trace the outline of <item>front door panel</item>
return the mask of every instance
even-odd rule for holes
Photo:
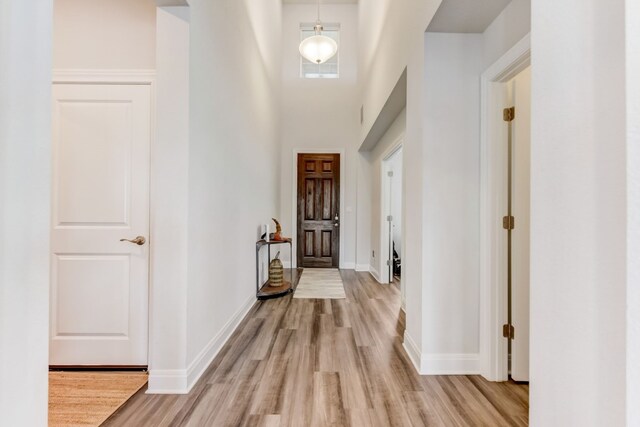
[[[340,159],[338,154],[298,154],[298,161],[298,267],[332,267],[337,268],[339,264],[339,232],[340,222],[339,213]]]

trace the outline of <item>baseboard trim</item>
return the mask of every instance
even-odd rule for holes
[[[403,343],[403,347],[405,350],[418,374],[421,374],[421,368],[420,364],[421,358],[421,353],[418,347],[415,342],[405,329]]]
[[[187,369],[181,370],[151,370],[149,374],[149,386],[146,394],[188,394],[215,358],[242,321],[251,309],[255,303],[255,296],[252,295],[231,318],[194,359],[190,364]]]
[[[149,371],[148,388],[145,394],[186,394],[189,392],[187,384],[187,369],[177,370],[156,370],[152,369]]]
[[[370,270],[370,266],[367,264],[356,264],[355,269],[358,272],[369,272]]]
[[[222,329],[205,347],[196,357],[189,366],[187,370],[187,382],[189,391],[192,388],[212,362],[219,352],[242,321],[246,316],[255,303],[256,299],[253,295],[247,299],[241,307],[225,325]]]
[[[416,370],[420,375],[479,375],[481,370],[480,367],[480,353],[458,354],[453,353],[439,354],[423,354],[412,338],[405,330],[403,346],[405,350]]]
[[[342,269],[349,270],[353,270],[357,267],[356,266],[354,262],[344,262],[340,267]]]
[[[480,353],[458,354],[451,354],[423,354],[421,360],[423,375],[480,375]]]
[[[370,274],[372,275],[377,282],[382,283],[379,272],[372,266],[370,266],[369,269]]]

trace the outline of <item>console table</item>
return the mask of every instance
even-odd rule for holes
[[[293,292],[293,270],[290,268],[289,281],[284,280],[282,286],[276,287],[270,287],[268,279],[266,283],[261,283],[260,274],[260,252],[263,247],[267,247],[268,261],[270,264],[271,260],[271,246],[278,245],[289,244],[290,258],[292,261],[292,239],[286,239],[281,241],[269,240],[260,240],[256,242],[256,296],[258,300],[264,300],[281,297],[289,294]]]

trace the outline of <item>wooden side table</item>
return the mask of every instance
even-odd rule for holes
[[[290,260],[292,260],[292,239],[286,239],[282,241],[272,241],[260,240],[256,242],[256,296],[258,300],[264,300],[281,297],[289,294],[293,292],[293,269],[290,269],[289,280],[287,283],[286,279],[281,286],[275,287],[270,287],[268,279],[266,283],[261,283],[259,265],[260,267],[260,251],[263,247],[267,247],[269,264],[271,261],[271,246],[276,245],[289,244]]]

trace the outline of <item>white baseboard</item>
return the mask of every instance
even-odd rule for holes
[[[459,354],[448,353],[446,354],[426,354],[422,355],[421,363],[423,375],[476,375],[480,374],[480,357],[479,353]]]
[[[222,329],[205,347],[196,357],[189,366],[187,370],[188,388],[191,389],[202,375],[214,359],[255,303],[256,297],[252,295],[231,318]]]
[[[405,330],[403,346],[414,366],[420,375],[479,375],[481,370],[480,367],[480,353],[458,354],[453,353],[437,354],[422,354],[415,342]]]
[[[379,272],[372,266],[370,266],[369,269],[370,274],[374,277],[374,279],[380,283],[382,283]]]
[[[149,381],[148,394],[188,394],[193,387],[214,359],[255,303],[255,296],[252,295],[231,318],[194,359],[190,364],[186,370],[150,370],[149,375]]]
[[[356,264],[355,266],[355,270],[358,272],[369,272],[370,270],[370,266],[367,264]]]
[[[355,263],[353,262],[344,262],[340,267],[340,269],[350,270],[354,270],[356,267]]]
[[[421,373],[421,368],[420,364],[421,358],[421,353],[418,347],[415,342],[411,337],[405,330],[403,342],[403,346],[406,352],[414,366],[414,367],[419,374]]]
[[[187,383],[187,369],[177,370],[156,370],[152,369],[149,371],[148,388],[145,394],[187,394],[189,390]]]

